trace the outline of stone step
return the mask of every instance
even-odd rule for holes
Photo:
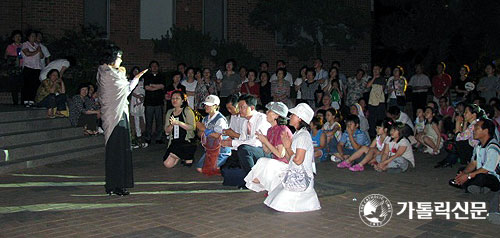
[[[104,157],[104,153],[105,149],[103,142],[101,145],[95,145],[62,151],[55,153],[46,154],[41,156],[34,156],[14,161],[0,162],[0,174],[4,174],[16,171],[42,166],[48,164],[55,163],[67,160],[82,158],[90,156],[100,156]]]
[[[5,122],[10,122],[18,120],[40,119],[46,118],[47,116],[47,110],[42,108],[24,108],[19,106],[15,107],[13,106],[9,107],[3,106],[2,115],[0,118],[0,123]]]
[[[0,137],[0,148],[9,147],[21,144],[40,142],[48,140],[60,138],[59,139],[74,137],[79,135],[83,135],[83,128],[67,127],[59,127],[61,128],[44,129],[42,130],[30,131],[22,133],[14,133],[6,134]]]
[[[71,125],[68,118],[56,118],[52,119],[48,118],[38,119],[28,119],[20,118],[16,121],[0,122],[0,136],[4,136],[9,135],[20,133],[26,133],[43,129],[45,130],[49,129],[53,129],[65,127],[69,127]]]
[[[0,153],[0,161],[14,161],[35,156],[43,156],[47,154],[57,153],[75,149],[80,150],[85,147],[92,146],[104,146],[104,136],[86,136],[80,135],[78,136],[69,138],[46,140],[42,142],[38,142],[22,144],[2,148],[4,153]]]

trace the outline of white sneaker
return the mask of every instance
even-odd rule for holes
[[[99,134],[103,134],[104,132],[104,130],[100,127],[98,127],[98,132]]]
[[[337,163],[343,161],[341,159],[336,157],[335,155],[331,155],[330,159],[332,159],[330,160]]]

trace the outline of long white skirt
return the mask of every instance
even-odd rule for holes
[[[260,158],[248,174],[244,179],[246,183],[247,188],[256,192],[264,191],[271,191],[277,187],[281,182],[281,178],[284,173],[289,165],[283,162],[270,158]],[[256,177],[260,182],[259,184],[252,182]]]
[[[281,183],[273,190],[269,193],[267,198],[265,199],[264,204],[278,211],[285,212],[304,212],[313,211],[321,209],[320,203],[316,193],[314,189],[314,177],[309,186],[305,191],[301,192],[294,192],[286,190]]]

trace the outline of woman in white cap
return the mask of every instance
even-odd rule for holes
[[[294,127],[296,131],[291,139],[283,132],[281,138],[286,151],[285,157],[290,160],[289,165],[282,179],[282,183],[270,192],[264,203],[268,206],[276,210],[284,212],[302,212],[318,210],[321,208],[317,195],[314,189],[314,174],[316,171],[314,161],[314,148],[310,134],[307,129],[314,115],[314,113],[310,106],[304,103],[300,103],[296,107],[289,110],[292,114],[289,124]],[[298,186],[294,186],[288,181],[294,181]],[[308,184],[304,188],[300,186],[305,184]],[[298,176],[297,172],[304,176]],[[299,179],[289,179],[293,177]]]
[[[284,133],[291,139],[292,135],[290,129],[286,126],[288,118],[287,119],[288,110],[287,106],[281,102],[271,102],[265,106],[268,110],[266,114],[267,120],[272,126],[267,131],[267,136],[259,132],[256,133],[257,137],[262,143],[264,152],[267,154],[272,153],[272,158],[259,158],[246,177],[245,176],[246,187],[251,190],[258,192],[265,190],[268,191],[272,191],[275,187],[281,183],[279,177],[286,169],[288,166],[288,160],[285,156],[286,151],[281,140],[281,134]]]
[[[205,111],[208,115],[203,118],[202,122],[197,122],[196,125],[200,133],[200,137],[206,136],[207,137],[211,137],[216,139],[221,138],[223,130],[230,128],[226,119],[219,111],[220,99],[215,95],[210,95],[206,97],[204,103]],[[231,154],[231,147],[222,147],[221,145],[217,161],[217,170],[224,164],[227,159]],[[198,162],[196,166],[198,172],[206,172],[202,170],[205,161],[206,153],[204,153]],[[227,138],[227,136],[223,136],[222,139],[223,139]]]

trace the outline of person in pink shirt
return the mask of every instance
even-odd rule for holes
[[[439,111],[441,116],[445,117],[449,117],[452,118],[455,112],[455,109],[451,106],[449,104],[448,97],[444,96],[442,96],[439,100],[439,106],[440,110]]]
[[[10,86],[13,104],[16,105],[18,104],[18,100],[20,88],[22,83],[21,73],[22,67],[22,58],[21,54],[22,42],[21,44],[22,36],[22,32],[18,30],[14,30],[11,34],[12,44],[8,45],[5,51],[4,58],[7,61],[9,74],[9,81],[8,85]]]

